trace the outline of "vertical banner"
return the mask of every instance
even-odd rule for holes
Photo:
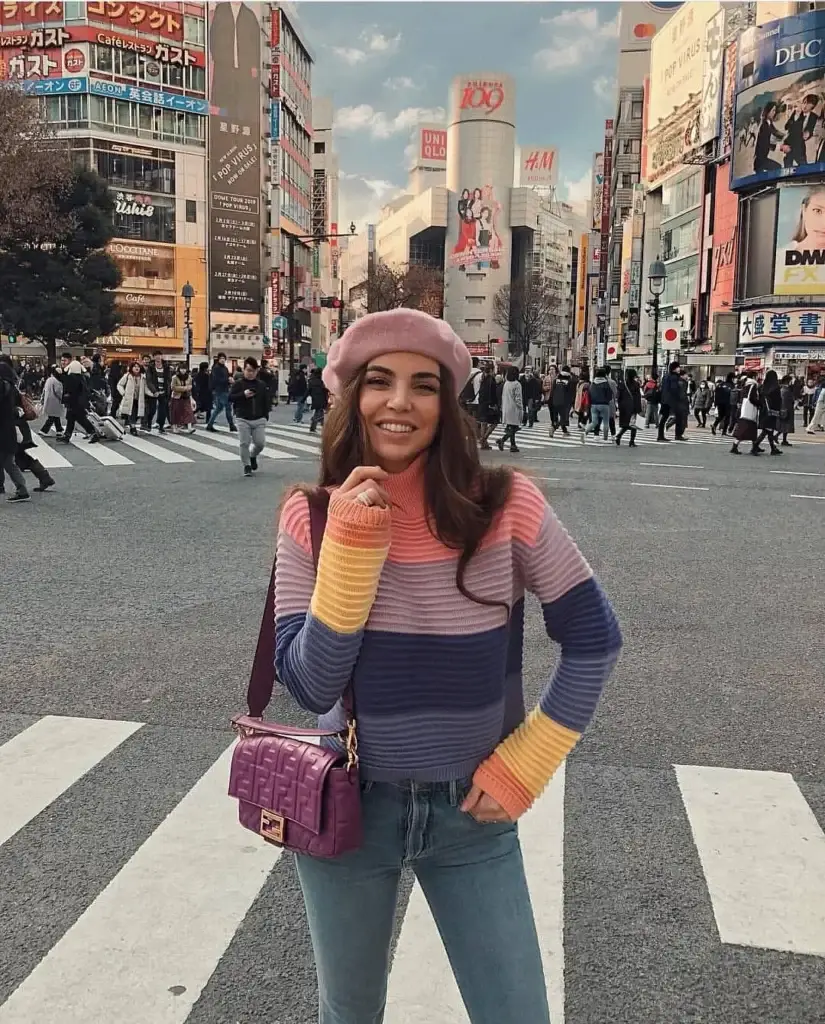
[[[331,237],[329,242],[330,246],[331,270],[331,277],[336,280],[339,278],[339,268],[340,252],[337,238]],[[331,222],[330,227],[330,235],[335,236],[338,232],[338,226],[337,222]]]
[[[606,119],[605,124],[605,131],[603,153],[603,183],[601,197],[601,214],[600,223],[601,243],[599,281],[599,292],[607,298],[608,284],[608,258],[611,204],[612,153],[614,124],[613,119]]]
[[[722,97],[719,157],[725,157],[730,155],[733,143],[735,93],[736,93],[737,43],[735,39],[728,47],[724,57],[723,96]]]
[[[586,318],[586,289],[588,266],[588,234],[582,234],[580,238],[577,274],[577,293],[576,334],[580,335],[585,330]]]
[[[604,180],[604,153],[598,153],[594,155],[592,175],[591,194],[591,228],[598,231],[601,227],[602,201],[602,196]]]
[[[723,42],[725,11],[721,6],[716,14],[706,23],[704,37],[703,89],[700,113],[700,127],[699,144],[704,145],[718,138],[720,128],[721,96],[724,51]]]
[[[260,77],[261,55],[261,34],[258,20],[250,5],[209,2],[210,96],[208,167],[209,181],[209,301],[211,314],[255,314],[260,317],[263,299],[261,257],[261,169],[262,103]]]

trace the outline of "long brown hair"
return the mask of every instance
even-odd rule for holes
[[[460,552],[456,574],[456,586],[464,597],[479,604],[496,606],[504,603],[475,596],[465,587],[465,576],[469,562],[479,549],[483,539],[509,498],[512,485],[512,471],[505,467],[491,468],[481,465],[474,424],[456,401],[453,377],[449,370],[441,366],[440,423],[426,457],[424,472],[424,488],[429,527],[434,536],[447,547]],[[359,411],[359,398],[367,367],[363,367],[346,385],[327,416],[322,439],[319,487],[339,487],[357,466],[376,464]]]

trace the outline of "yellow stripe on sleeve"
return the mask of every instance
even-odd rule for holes
[[[388,551],[388,545],[377,548],[343,545],[327,533],[324,538],[320,554],[314,591],[310,607],[312,615],[334,632],[345,634],[358,632],[366,622],[376,595],[381,573]]]
[[[567,728],[551,719],[537,707],[530,713],[525,721],[497,747],[495,752],[515,777],[536,799],[542,792],[550,779],[580,738],[581,734]]]

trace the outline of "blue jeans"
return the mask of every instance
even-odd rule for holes
[[[604,439],[607,440],[608,436],[609,416],[610,407],[609,404],[595,404],[591,406],[592,421],[588,432],[598,434],[601,425]]]
[[[430,906],[472,1024],[549,1024],[546,984],[515,823],[481,824],[458,808],[470,782],[388,784],[365,782],[362,786],[365,841],[359,850],[328,860],[299,855],[296,860],[311,933],[319,985],[319,1024],[380,1024],[384,1020],[391,939],[402,867],[411,866]]]
[[[206,426],[212,427],[222,410],[224,412],[227,422],[230,427],[234,427],[234,420],[228,392],[215,392],[213,396],[213,408]]]
[[[307,398],[303,397],[296,400],[296,407],[294,415],[294,422],[301,424],[303,416],[306,410]]]

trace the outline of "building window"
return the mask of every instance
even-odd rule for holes
[[[161,330],[174,330],[175,322],[175,311],[174,306],[132,305],[117,301],[118,313],[121,319],[122,326],[143,329],[143,333],[150,336]]]
[[[661,218],[663,222],[700,205],[701,195],[702,171],[696,171],[679,181],[672,184],[666,184],[662,191],[662,207]]]
[[[175,207],[174,200],[151,196],[151,202],[148,206],[143,203],[136,203],[138,209],[144,212],[124,214],[115,212],[115,237],[139,241],[175,243]],[[116,193],[116,200],[122,195],[125,205],[131,205],[126,198],[131,193]],[[147,210],[151,211],[148,215],[144,215]]]
[[[197,206],[196,201],[187,199],[186,202],[186,223],[197,223]]]
[[[314,154],[325,154],[325,142],[314,142]]]
[[[622,151],[624,155],[638,155],[640,152],[641,144],[641,140],[637,139],[626,139],[622,141]]]
[[[639,100],[633,100],[631,107],[631,118],[634,120],[641,120],[643,115],[643,101]]]
[[[204,19],[186,15],[184,18],[184,40],[188,43],[201,46],[205,46],[205,23]]]
[[[74,21],[86,21],[86,5],[85,0],[67,0],[64,4],[64,17],[67,22]]]
[[[626,172],[621,175],[621,188],[629,188],[638,183],[639,179],[638,173],[630,173]]]

